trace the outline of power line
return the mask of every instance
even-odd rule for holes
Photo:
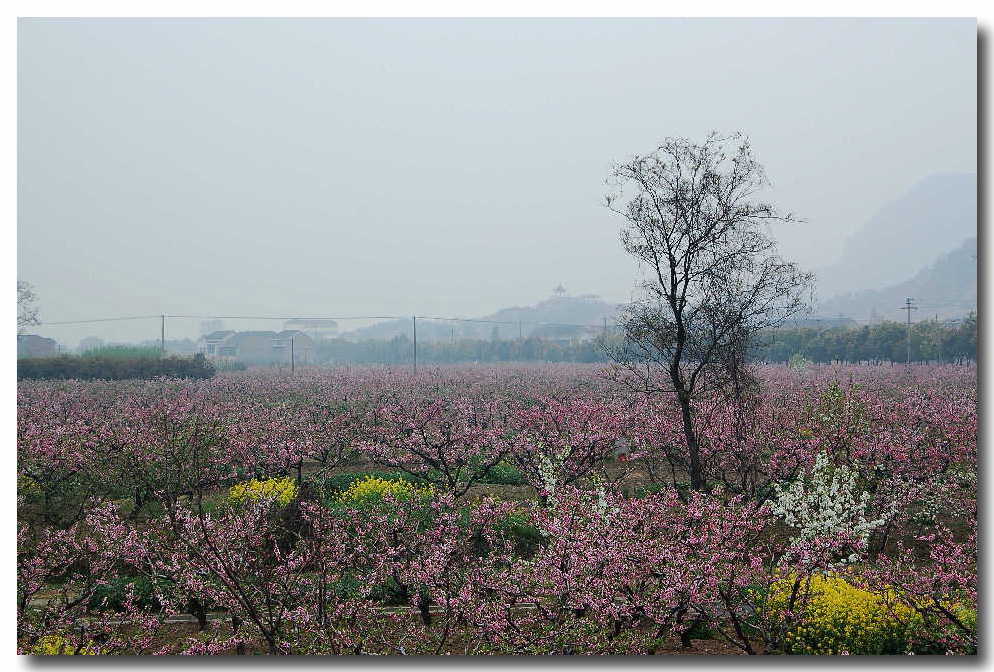
[[[193,319],[240,319],[263,320],[344,320],[388,320],[403,319],[402,316],[359,316],[337,317],[312,317],[290,316],[234,316],[212,315],[177,315],[167,314],[166,318]]]
[[[507,321],[491,320],[468,318],[457,318],[426,316],[416,316],[420,319],[476,323],[503,325],[519,325],[524,324],[550,326],[580,327],[593,328],[600,328],[601,325],[551,322],[519,320]]]
[[[43,322],[33,326],[47,326],[64,325],[83,324],[104,322],[121,321],[148,319],[157,319],[163,316],[159,315],[133,316],[106,318],[96,318],[83,320]]]
[[[909,297],[910,298],[906,298],[905,304],[906,305],[898,309],[907,311],[907,364],[910,368],[911,356],[911,330],[912,325],[911,320],[911,311],[919,309],[914,304],[914,299]]]
[[[384,315],[374,316],[335,316],[303,317],[294,315],[286,316],[218,315],[200,315],[156,314],[149,315],[43,322],[34,326],[58,326],[149,319],[215,319],[280,321],[303,320],[334,320],[338,321],[361,320],[388,320],[405,321],[412,318],[427,320],[498,325],[518,325],[520,334],[522,325],[571,327],[603,330],[604,324],[590,324],[555,322],[531,320],[491,320],[487,319],[417,315],[413,316]],[[844,317],[809,317],[799,321],[806,322],[838,322],[872,323],[874,319]],[[954,302],[945,305],[975,308],[974,304]],[[777,326],[781,329],[794,328],[792,324],[787,323]],[[921,308],[932,308],[934,304],[921,304]]]
[[[403,320],[411,319],[407,316],[367,316],[331,317],[326,316],[316,317],[284,316],[243,316],[205,315],[175,315],[167,314],[166,318],[199,319],[246,319],[269,320]],[[602,325],[520,320],[492,320],[477,318],[468,318],[414,315],[413,318],[427,320],[510,325],[522,324],[552,326],[581,327],[598,328]]]
[[[158,315],[135,316],[40,323],[38,326],[64,325],[127,320],[172,318],[177,319],[233,319],[283,321],[302,320],[405,320],[410,318],[403,316],[323,316],[319,317],[277,316],[223,315],[196,315],[156,314]],[[602,328],[600,324],[586,324],[523,320],[509,320],[505,321],[481,319],[414,315],[415,319],[486,324],[509,325],[532,325],[595,328]]]

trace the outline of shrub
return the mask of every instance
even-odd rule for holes
[[[331,491],[336,491],[340,492],[346,490],[355,482],[368,478],[373,477],[389,481],[405,481],[413,483],[420,483],[421,481],[407,473],[398,471],[389,472],[363,471],[361,472],[347,472],[330,475],[322,479],[318,485],[321,489]]]
[[[353,600],[365,597],[384,606],[404,606],[409,604],[409,596],[404,588],[392,576],[383,582],[370,586],[353,574],[345,573],[330,585],[331,590],[340,600]]]
[[[213,361],[212,364],[217,371],[246,371],[248,367],[246,363],[232,360],[222,360]]]
[[[638,498],[643,498],[661,493],[665,493],[669,490],[669,486],[655,483],[650,483],[648,484],[635,486],[633,489],[633,497]]]
[[[77,647],[71,643],[69,639],[61,635],[53,634],[41,636],[29,653],[33,655],[96,655],[96,651],[90,645],[82,645],[77,652]]]
[[[152,379],[162,377],[204,379],[212,377],[216,371],[201,353],[192,357],[167,357],[149,356],[133,357],[92,355],[80,356],[63,355],[56,357],[19,359],[17,363],[17,380],[32,379],[75,379],[82,380],[105,379],[112,380],[135,379]]]
[[[140,358],[159,358],[162,353],[159,347],[145,346],[112,345],[108,346],[103,346],[84,351],[80,355],[81,357],[94,358],[133,359]]]
[[[349,488],[341,494],[338,501],[342,504],[353,506],[363,506],[374,505],[382,503],[385,496],[389,495],[401,501],[409,501],[417,499],[428,499],[433,496],[434,490],[429,486],[417,486],[405,480],[389,480],[373,476],[368,476],[363,479],[352,483]]]
[[[126,602],[130,593],[136,605],[142,608],[158,610],[161,606],[156,594],[156,588],[167,588],[170,584],[164,581],[154,582],[147,577],[118,577],[105,584],[97,587],[92,596],[87,606],[88,610],[95,611],[99,610],[124,611]]]
[[[859,558],[858,549],[865,548],[872,531],[887,523],[890,512],[884,512],[874,519],[869,514],[872,497],[870,493],[860,488],[859,475],[845,464],[833,465],[827,452],[823,451],[816,455],[814,465],[809,475],[803,474],[788,484],[773,484],[775,497],[772,503],[772,512],[798,531],[790,545],[796,550],[820,539],[846,539],[848,543],[836,549],[836,555],[844,555],[844,551],[849,551],[848,556],[841,558],[842,562],[853,562]]]
[[[242,504],[264,500],[270,500],[280,507],[285,507],[295,500],[298,494],[298,488],[296,483],[292,478],[284,477],[275,479],[259,480],[255,479],[232,486],[229,491],[229,499],[236,504]]]
[[[520,485],[526,482],[522,473],[515,466],[503,461],[489,469],[479,480],[480,483],[511,485]]]
[[[861,655],[900,654],[915,652],[924,635],[921,617],[914,610],[894,600],[889,591],[882,594],[867,591],[856,587],[837,575],[816,575],[811,576],[806,598],[799,599],[797,607],[801,612],[797,624],[786,633],[785,652],[795,654],[838,655],[842,654]],[[786,579],[775,584],[769,594],[768,605],[772,614],[784,616],[794,580]]]
[[[43,495],[43,491],[40,485],[32,477],[25,475],[18,475],[17,480],[17,494],[24,497],[29,500],[33,500],[38,498]]]
[[[514,542],[516,552],[523,557],[532,557],[541,546],[545,545],[547,540],[539,529],[526,514],[519,512],[511,512],[501,526]]]
[[[342,493],[356,482],[369,477],[374,477],[390,481],[404,481],[412,483],[421,483],[422,481],[404,472],[385,472],[362,471],[358,472],[346,472],[322,476],[311,475],[305,479],[308,487],[318,494],[319,499],[328,507],[339,503]]]

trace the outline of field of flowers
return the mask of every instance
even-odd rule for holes
[[[18,644],[20,653],[53,654],[633,654],[690,652],[824,654],[968,654],[977,652],[977,392],[974,366],[758,368],[759,389],[735,400],[715,394],[695,401],[707,488],[690,489],[682,419],[672,399],[640,396],[613,381],[602,366],[466,367],[411,372],[380,369],[227,372],[205,381],[18,382]]]

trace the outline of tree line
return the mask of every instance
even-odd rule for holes
[[[796,356],[817,363],[904,362],[907,358],[907,326],[898,322],[884,322],[860,327],[768,329],[755,335],[748,351],[748,360],[755,362],[786,363]],[[592,363],[609,362],[610,355],[622,341],[621,335],[602,338],[566,341],[533,338],[506,340],[465,339],[448,342],[434,341],[418,343],[417,354],[419,364],[434,364],[520,362],[559,362]],[[929,320],[912,324],[911,359],[916,362],[962,363],[977,360],[977,319],[974,313],[953,326]],[[413,340],[402,335],[389,340],[350,341],[342,338],[317,340],[315,349],[316,361],[325,365],[338,363],[399,365],[412,363],[414,354]]]
[[[841,362],[853,363],[868,362],[905,362],[908,357],[908,330],[906,324],[891,321],[854,328],[813,329],[809,328],[780,329],[762,334],[753,345],[750,358],[755,361],[786,362],[796,355],[816,363]],[[933,321],[923,321],[911,325],[911,357],[912,362],[934,362],[961,363],[977,360],[977,320],[974,312],[958,323],[949,325]]]
[[[447,342],[433,341],[417,343],[417,358],[419,363],[432,364],[519,362],[574,362],[587,363],[608,361],[599,340],[570,341],[548,340],[534,337],[524,339],[506,340],[464,339]],[[412,363],[414,356],[414,344],[410,338],[401,335],[388,340],[373,340],[351,341],[344,339],[317,339],[315,347],[316,361],[321,364],[352,363],[357,364],[391,364],[396,365]]]
[[[137,379],[152,379],[161,377],[205,379],[214,376],[215,370],[211,363],[201,354],[190,357],[161,356],[154,352],[141,356],[134,356],[118,353],[79,356],[67,355],[38,358],[23,358],[17,360],[17,379],[53,380],[60,379],[92,380],[99,379],[114,380]]]

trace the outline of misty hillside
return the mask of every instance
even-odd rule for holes
[[[837,263],[818,271],[818,296],[827,299],[843,293],[880,288],[902,282],[943,254],[958,248],[965,239],[977,236],[976,175],[971,173],[933,174],[914,185],[904,196],[886,205],[847,240],[841,258]]]
[[[907,297],[912,297],[921,308],[913,314],[913,319],[918,320],[937,316],[941,319],[961,317],[977,307],[977,239],[973,237],[965,241],[956,249],[941,256],[931,265],[921,270],[908,280],[876,290],[866,290],[836,297],[819,305],[818,312],[823,315],[843,314],[858,320],[875,319],[903,320],[905,316],[899,309]]]
[[[547,338],[565,337],[596,332],[606,319],[610,325],[617,315],[618,307],[592,295],[573,296],[557,295],[531,306],[505,308],[488,315],[473,319],[497,322],[507,322],[512,324],[500,324],[418,319],[418,339],[426,341],[447,340],[464,338],[503,339],[518,338],[519,332],[525,338],[532,336]],[[356,340],[371,339],[389,339],[402,335],[412,338],[412,320],[393,320],[357,329],[343,334],[345,338]],[[564,325],[591,325],[591,328],[572,328]]]

